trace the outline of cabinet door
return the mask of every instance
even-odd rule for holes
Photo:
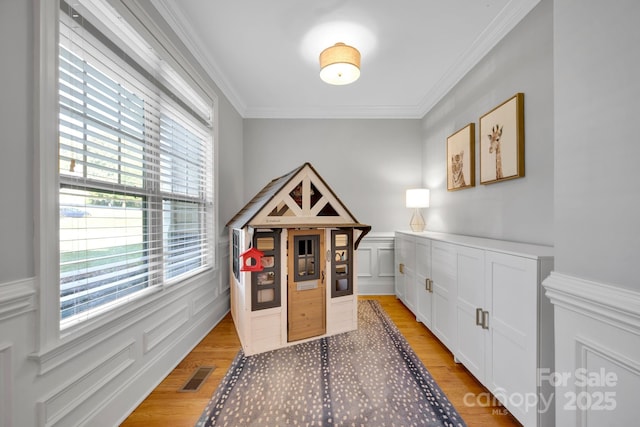
[[[427,288],[427,281],[431,279],[431,242],[427,239],[421,238],[416,241],[416,251],[415,276],[417,297],[416,308],[416,318],[430,329],[432,325],[432,290]]]
[[[537,260],[493,252],[486,252],[485,280],[490,289],[491,300],[489,321],[491,340],[491,356],[487,369],[487,376],[490,380],[488,388],[500,397],[516,395],[521,396],[537,396],[537,313],[538,273]],[[528,399],[510,399],[502,402],[523,425],[536,425],[537,409],[534,404],[527,407]]]
[[[416,305],[417,295],[415,283],[415,237],[399,234],[397,238],[400,247],[400,251],[397,269],[400,274],[395,277],[400,277],[399,292],[396,288],[396,294],[407,307],[414,313],[416,313]]]
[[[455,308],[456,278],[456,262],[455,247],[450,244],[437,241],[432,241],[431,246],[431,269],[433,294],[432,313],[432,332],[452,351],[455,343],[454,312]]]
[[[488,330],[488,311],[485,284],[485,254],[483,250],[458,245],[456,249],[457,267],[457,282],[456,315],[457,340],[454,353],[459,361],[481,382],[485,382],[485,362],[489,345],[488,341],[490,337]]]
[[[394,250],[395,258],[395,293],[397,298],[404,301],[405,283],[405,268],[408,245],[407,237],[401,234],[396,233],[395,238],[395,246]]]
[[[416,238],[412,236],[406,241],[406,254],[404,266],[405,275],[405,280],[404,297],[403,301],[408,308],[415,314],[416,312],[417,293],[416,282]]]

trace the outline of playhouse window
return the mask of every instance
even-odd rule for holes
[[[238,282],[240,279],[240,261],[239,263],[240,257],[240,231],[234,228],[232,236],[233,254],[233,273],[235,277]]]
[[[252,302],[252,311],[281,306],[280,305],[280,230],[256,230],[253,239],[253,247],[265,253],[261,258],[262,271],[251,272]]]
[[[332,266],[332,271],[333,285],[331,290],[332,294],[332,298],[347,295],[353,295],[353,283],[352,260],[353,254],[351,241],[352,241],[352,230],[332,230],[331,235],[331,253],[333,254],[331,262]]]
[[[295,254],[296,258],[294,266],[295,281],[317,280],[319,277],[319,272],[317,268],[319,261],[319,254],[315,248],[319,247],[319,235],[308,235],[306,236],[295,236],[294,240],[297,250]]]

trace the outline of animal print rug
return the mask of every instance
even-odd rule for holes
[[[247,357],[241,350],[195,426],[462,426],[466,425],[399,331],[376,301],[360,300],[358,307],[358,330]]]

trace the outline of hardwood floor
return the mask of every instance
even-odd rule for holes
[[[121,425],[125,427],[193,427],[231,363],[240,348],[240,343],[229,313],[158,386]],[[444,392],[469,426],[520,426],[516,419],[499,406],[491,405],[492,400],[486,389],[463,367],[453,361],[453,356],[431,333],[425,326],[417,322],[411,312],[394,296],[364,296],[360,299],[376,299],[395,323]],[[212,365],[217,366],[197,392],[182,392],[178,391],[197,367]]]

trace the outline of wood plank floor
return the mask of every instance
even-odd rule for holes
[[[121,425],[125,427],[193,427],[240,348],[240,343],[229,313],[158,386]],[[453,361],[453,356],[425,326],[417,322],[411,312],[394,296],[367,296],[360,299],[377,299],[394,322],[452,403],[469,426],[520,426],[516,419],[499,406],[492,405],[487,390],[463,367]],[[177,392],[197,367],[212,365],[217,367],[197,392]]]

